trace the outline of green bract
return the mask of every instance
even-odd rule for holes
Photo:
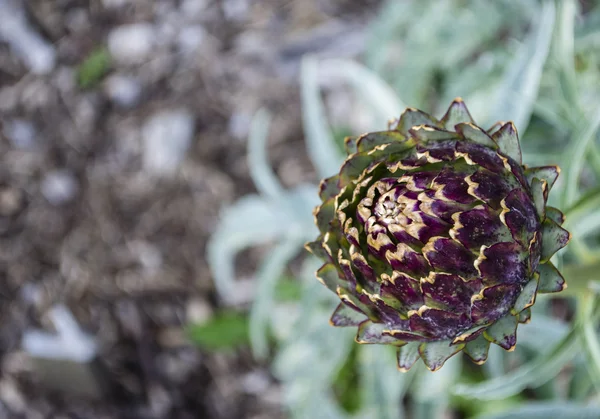
[[[536,294],[559,292],[566,287],[565,280],[549,260],[555,252],[566,245],[571,235],[560,226],[564,217],[559,210],[546,206],[548,193],[558,176],[560,168],[553,166],[529,168],[522,165],[518,136],[513,123],[497,124],[485,131],[475,124],[462,100],[456,99],[441,120],[414,109],[408,109],[387,130],[346,139],[348,156],[337,175],[322,181],[320,188],[321,205],[315,209],[315,221],[322,234],[306,248],[327,262],[316,273],[320,281],[342,299],[331,319],[333,326],[358,326],[357,342],[398,345],[398,367],[407,371],[420,356],[428,368],[435,371],[450,357],[462,350],[477,364],[486,362],[490,341],[509,351],[515,348],[517,324],[529,321]]]

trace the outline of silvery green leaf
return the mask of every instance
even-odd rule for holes
[[[495,104],[491,108],[489,115],[493,115],[494,120],[510,120],[514,122],[519,133],[524,133],[529,122],[537,95],[543,70],[550,47],[556,13],[554,2],[550,1],[544,1],[534,27],[526,40],[519,50],[515,59],[505,73],[503,82],[499,85],[497,94],[495,98]],[[487,121],[489,125],[496,121]]]
[[[589,147],[596,137],[600,124],[600,111],[596,110],[592,118],[582,124],[580,129],[576,129],[571,140],[570,145],[571,154],[565,171],[564,178],[565,186],[563,196],[563,207],[567,207],[573,204],[578,197],[579,191],[579,180],[585,164],[585,160]]]
[[[404,413],[399,402],[403,397],[412,379],[412,375],[403,373],[394,368],[389,368],[396,362],[395,355],[396,349],[381,345],[363,345],[360,349],[360,362],[361,386],[363,397],[363,408],[360,413],[360,417],[370,417],[396,419],[404,418]]]
[[[215,230],[208,243],[207,256],[215,281],[216,287],[221,297],[227,299],[234,291],[234,281],[236,277],[234,270],[234,258],[236,253],[247,247],[275,240],[284,235],[288,226],[286,222],[285,214],[281,213],[275,205],[257,195],[248,195],[243,197],[231,206],[222,211],[221,218]]]
[[[549,351],[565,337],[569,331],[569,325],[562,321],[539,313],[534,313],[531,323],[519,325],[518,332],[519,345],[531,349],[534,353],[539,354]]]
[[[303,124],[307,147],[308,154],[318,173],[321,178],[329,177],[337,171],[341,165],[343,158],[337,149],[327,121],[318,81],[318,63],[315,57],[306,56],[302,61],[301,70],[301,85],[302,107]]]
[[[270,317],[273,311],[275,287],[279,278],[281,278],[290,260],[301,251],[302,242],[297,239],[291,238],[277,245],[270,253],[269,257],[263,261],[256,275],[257,291],[250,314],[249,333],[250,340],[254,356],[260,359],[264,359],[268,352],[268,338],[267,333]]]
[[[392,117],[397,117],[406,107],[399,99],[393,89],[376,73],[364,66],[354,61],[342,59],[329,59],[324,60],[319,63],[320,74],[325,77],[336,79],[340,79],[350,84],[362,100],[369,104],[376,117],[375,125],[383,128]]]
[[[207,256],[219,295],[226,301],[235,301],[235,284],[234,258],[237,253],[243,249],[255,245],[275,241],[288,236],[298,237],[298,241],[309,241],[317,232],[312,219],[311,210],[318,202],[316,187],[302,185],[292,190],[286,191],[278,200],[268,200],[256,195],[248,195],[240,199],[230,207],[223,210],[219,222],[208,243]]]
[[[573,419],[595,419],[600,417],[600,406],[596,405],[588,405],[562,401],[552,401],[550,402],[531,402],[503,412],[492,414],[488,413],[476,417],[476,419],[520,419],[524,418],[531,419],[545,419],[550,418]]]
[[[434,401],[442,403],[449,398],[448,390],[457,379],[460,373],[462,366],[462,356],[454,356],[447,360],[443,368],[437,371],[433,374],[419,364],[418,374],[413,385],[411,387],[411,394],[417,401],[424,402],[432,402]]]
[[[574,237],[581,239],[597,232],[600,227],[600,212],[595,210],[600,207],[600,188],[596,188],[588,193],[579,200],[570,208],[566,212],[566,217],[565,224]]]
[[[416,371],[416,376],[413,384],[411,384],[411,394],[415,404],[414,408],[417,418],[421,418],[440,417],[448,405],[450,396],[449,391],[459,378],[462,365],[462,357],[458,356],[454,356],[446,361],[444,367],[433,373],[428,370],[420,363],[413,367]]]
[[[571,330],[552,350],[540,355],[533,360],[504,375],[475,384],[457,384],[452,390],[454,394],[468,398],[483,400],[498,400],[512,396],[519,393],[526,388],[541,386],[552,378],[569,362],[573,359],[578,352],[579,346],[579,341],[575,330]]]
[[[593,383],[597,390],[600,391],[600,344],[597,331],[597,325],[593,313],[595,301],[597,298],[591,295],[580,297],[578,310],[581,310],[580,319],[580,323],[582,343],[583,350],[588,368],[589,373]]]
[[[482,367],[486,374],[486,377],[493,378],[499,377],[504,375],[506,371],[505,362],[505,351],[497,345],[490,345],[487,359],[485,363]]]
[[[260,109],[253,117],[248,138],[248,163],[251,177],[259,193],[267,197],[274,198],[281,195],[283,191],[281,185],[268,162],[267,149],[267,141],[271,119],[271,115],[264,109]]]

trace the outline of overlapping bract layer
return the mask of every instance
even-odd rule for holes
[[[548,192],[558,177],[559,169],[554,166],[527,168],[522,165],[518,136],[513,123],[497,124],[487,131],[476,126],[463,102],[457,98],[442,119],[438,120],[421,111],[409,109],[387,130],[345,140],[348,156],[338,175],[322,181],[320,188],[321,205],[315,209],[315,221],[321,233],[317,241],[307,244],[308,250],[327,261],[317,273],[318,279],[342,299],[330,320],[334,326],[358,326],[357,342],[398,345],[398,367],[407,371],[420,356],[430,370],[438,370],[448,358],[462,350],[477,363],[485,363],[490,341],[510,351],[515,347],[517,324],[527,322],[537,293],[559,292],[566,287],[564,279],[548,259],[569,241],[569,233],[561,227],[563,216],[559,210],[546,206]]]

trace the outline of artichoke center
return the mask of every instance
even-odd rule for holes
[[[406,225],[406,218],[402,213],[406,207],[405,202],[399,202],[398,198],[394,199],[394,189],[381,196],[374,208],[374,214],[378,217],[380,221],[386,225],[393,224],[397,224]]]

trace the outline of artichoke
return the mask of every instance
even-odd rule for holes
[[[409,108],[385,130],[345,140],[348,155],[338,174],[321,181],[319,195],[323,203],[314,210],[315,221],[320,231],[319,239],[306,245],[308,250],[326,262],[317,272],[317,278],[341,299],[330,320],[335,327],[358,326],[357,343],[386,344],[398,347],[398,368],[405,372],[420,358],[431,371],[439,370],[448,358],[463,350],[477,365],[486,362],[490,341],[511,352],[515,348],[517,323],[528,323],[537,293],[556,293],[566,288],[565,280],[550,260],[552,255],[567,244],[571,235],[561,227],[565,217],[558,209],[546,206],[548,195],[560,172],[557,166],[529,167],[523,165],[517,132],[513,123],[497,123],[486,131],[475,124],[462,100],[456,98],[440,121],[421,111]]]

